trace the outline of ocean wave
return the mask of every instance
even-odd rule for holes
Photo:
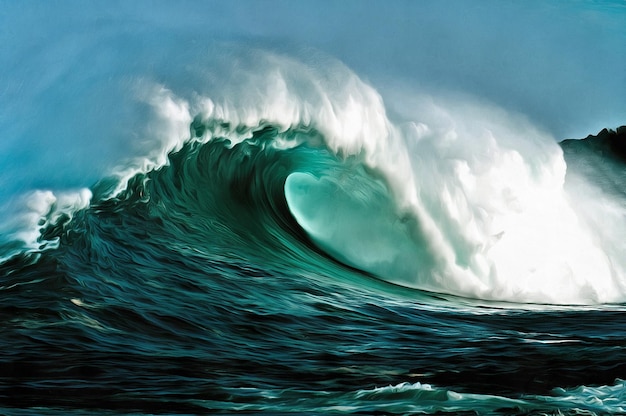
[[[556,142],[524,119],[466,97],[455,97],[455,102],[427,100],[391,120],[380,94],[337,61],[322,71],[285,56],[257,51],[248,56],[253,63],[237,66],[236,82],[222,87],[221,101],[196,93],[184,99],[165,86],[141,80],[136,87],[137,97],[153,107],[153,116],[145,133],[151,135],[142,155],[126,160],[111,177],[66,199],[41,190],[26,198],[31,214],[23,214],[22,230],[10,233],[32,251],[36,234],[43,246],[82,225],[71,219],[77,210],[84,210],[94,192],[88,212],[130,208],[118,201],[141,202],[154,220],[165,221],[175,217],[181,230],[239,235],[241,247],[245,236],[257,240],[249,251],[291,250],[292,246],[316,247],[334,260],[393,284],[426,291],[477,299],[526,303],[579,304],[622,302],[625,296],[624,265],[619,252],[602,246],[623,230],[621,226],[604,229],[576,210],[581,196],[565,188],[566,163]],[[618,200],[607,198],[595,210],[608,218],[623,218]],[[396,95],[395,108],[411,100]]]

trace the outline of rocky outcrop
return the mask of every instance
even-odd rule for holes
[[[566,185],[577,183],[577,178],[581,176],[608,194],[626,196],[626,125],[613,130],[604,129],[596,135],[590,135],[583,139],[577,140],[565,140],[560,143],[567,166]]]
[[[613,130],[605,128],[596,135],[590,135],[585,138],[580,140],[570,139],[562,141],[560,144],[566,154],[570,153],[574,154],[591,151],[604,157],[610,157],[626,163],[626,125]]]

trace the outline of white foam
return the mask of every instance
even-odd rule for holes
[[[2,211],[8,214],[7,219],[0,224],[0,228],[8,241],[19,242],[20,250],[37,250],[44,247],[51,248],[56,247],[57,241],[41,241],[41,230],[48,226],[56,224],[64,217],[71,219],[76,212],[89,206],[92,195],[89,189],[84,188],[73,191],[53,192],[49,190],[37,190],[26,194],[4,206]],[[15,253],[11,252],[7,253],[0,253],[4,259]]]
[[[412,383],[405,382],[399,384],[358,391],[354,394],[357,399],[366,400],[371,403],[377,400],[383,401],[388,405],[397,403],[397,411],[435,411],[439,410],[450,411],[458,411],[470,408],[475,410],[480,409],[485,412],[489,412],[499,408],[535,409],[539,408],[572,409],[582,410],[591,414],[623,414],[626,410],[624,403],[626,396],[626,386],[624,381],[617,379],[613,385],[591,386],[580,386],[573,388],[557,388],[552,391],[552,396],[526,395],[518,400],[501,396],[470,393],[460,393],[420,382]]]
[[[521,302],[586,304],[604,302],[618,302],[624,300],[623,277],[613,263],[620,258],[608,259],[607,252],[597,245],[598,234],[612,234],[614,229],[594,230],[578,216],[576,195],[567,194],[563,187],[566,167],[561,151],[554,139],[539,130],[522,117],[510,115],[499,109],[458,96],[452,102],[444,100],[442,105],[430,104],[431,109],[416,115],[429,126],[428,133],[411,134],[410,130],[406,132],[408,153],[412,155],[412,174],[418,183],[419,201],[414,211],[420,219],[424,217],[438,225],[433,237],[442,244],[438,249],[440,263],[434,267],[444,274],[441,279],[443,290],[460,295],[488,299]],[[426,240],[432,237],[426,229]],[[405,283],[411,285],[410,275]]]

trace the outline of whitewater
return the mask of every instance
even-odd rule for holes
[[[5,139],[0,176],[0,280],[2,328],[0,363],[0,407],[2,414],[187,414],[251,412],[314,414],[341,413],[615,414],[625,412],[623,351],[626,280],[625,161],[599,138],[564,142],[534,118],[469,92],[427,88],[402,80],[371,82],[336,57],[315,48],[273,48],[240,39],[203,39],[197,21],[187,26],[171,21],[128,29],[117,16],[84,32],[96,19],[54,29],[64,36],[48,41],[45,49],[7,47],[3,56],[0,126]],[[1,32],[4,39],[30,39],[17,30]],[[623,140],[624,128],[602,134]],[[34,71],[42,61],[50,64],[40,74]],[[92,16],[107,16],[101,7]]]

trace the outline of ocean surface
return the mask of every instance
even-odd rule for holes
[[[567,144],[527,116],[465,93],[425,94],[400,82],[372,83],[337,58],[310,47],[276,48],[229,32],[218,22],[220,36],[201,37],[202,13],[188,24],[164,14],[149,23],[110,14],[103,4],[90,13],[65,6],[67,22],[49,7],[22,15],[19,3],[2,3],[7,7],[0,18],[15,22],[0,34],[7,42],[2,55],[0,133],[7,139],[0,149],[0,414],[12,415],[207,414],[377,414],[600,415],[626,412],[626,163],[591,139]],[[33,19],[40,27],[15,24],[19,19]]]

